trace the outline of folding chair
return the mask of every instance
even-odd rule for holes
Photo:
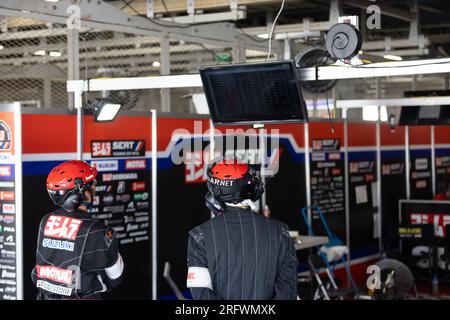
[[[309,207],[305,207],[301,209],[301,213],[304,220],[307,226],[309,235],[315,235],[312,226],[312,221],[309,221],[307,213],[308,210],[315,210],[318,214],[329,239],[328,243],[318,248],[318,253],[323,260],[327,268],[334,278],[334,269],[338,263],[342,262],[346,271],[347,277],[349,280],[351,285],[355,292],[359,290],[358,289],[352,276],[349,265],[347,261],[348,249],[342,241],[334,234],[330,230],[322,211],[320,207],[316,206],[311,206]]]

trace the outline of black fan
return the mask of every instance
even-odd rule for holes
[[[327,65],[332,64],[336,61],[330,57],[328,51],[320,47],[309,47],[300,51],[296,56],[294,60],[297,68],[301,68],[318,67]],[[314,80],[312,81],[303,81],[300,83],[302,88],[307,91],[313,93],[319,94],[325,92],[329,90],[337,84],[337,80]]]

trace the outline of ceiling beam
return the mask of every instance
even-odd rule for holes
[[[187,12],[187,0],[175,0],[165,1],[167,11],[161,0],[153,0],[154,14],[162,14],[167,12],[171,13],[183,12]],[[195,0],[195,9],[202,10],[206,10],[226,8],[230,7],[230,0]],[[280,0],[238,0],[238,5],[253,6],[280,4]],[[141,14],[146,14],[147,10],[147,5],[145,0],[136,0],[131,3],[132,8]],[[110,4],[128,13],[133,15],[137,14],[130,7],[126,6],[123,1],[111,1]]]
[[[410,11],[401,10],[391,6],[385,5],[379,2],[375,2],[372,4],[376,4],[380,9],[381,14],[395,18],[406,21],[411,22],[413,19],[412,15]],[[343,0],[344,4],[366,10],[367,8],[370,3],[366,0]]]

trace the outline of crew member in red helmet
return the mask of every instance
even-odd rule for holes
[[[32,280],[38,290],[38,299],[50,300],[69,299],[102,299],[101,293],[115,288],[120,282],[123,276],[124,264],[118,249],[114,233],[101,222],[92,218],[87,210],[92,204],[95,191],[95,179],[98,171],[83,161],[66,161],[53,169],[48,176],[46,185],[50,197],[58,208],[44,217],[41,221],[39,229],[36,258],[36,265],[32,272]]]
[[[297,298],[297,260],[295,247],[289,234],[287,225],[278,221],[253,212],[254,202],[258,200],[264,191],[264,185],[250,166],[236,159],[225,159],[214,163],[207,169],[208,179],[207,184],[209,191],[205,199],[207,207],[214,213],[215,217],[189,231],[187,287],[191,290],[194,299],[224,300],[268,300],[272,299],[293,300]]]

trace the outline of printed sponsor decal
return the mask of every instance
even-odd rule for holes
[[[146,192],[142,193],[137,193],[133,195],[134,197],[134,201],[144,201],[148,199],[149,198],[149,194]],[[228,179],[227,181],[229,181]]]
[[[82,223],[82,220],[67,217],[52,215],[50,215],[46,223],[44,231],[44,235],[50,237],[57,238],[61,238],[69,240],[75,240],[77,234]]]
[[[5,177],[11,177],[11,166],[0,166],[0,176]]]
[[[91,145],[91,153],[92,157],[111,157],[112,155],[112,149],[111,142],[105,142],[92,142]]]
[[[112,181],[125,180],[136,180],[138,177],[137,173],[124,173],[114,174],[108,173],[102,175],[102,180],[108,182]]]
[[[128,203],[131,199],[131,195],[129,194],[125,194],[121,195],[116,195],[116,200],[117,202]]]
[[[48,248],[73,252],[74,248],[74,244],[73,242],[58,240],[54,239],[44,238],[42,241],[42,246]]]
[[[55,285],[43,280],[38,280],[36,284],[36,287],[52,293],[67,296],[71,296],[72,290],[72,288],[68,288],[61,286]]]
[[[0,151],[10,151],[11,147],[11,141],[12,139],[11,130],[5,121],[1,120],[0,121]]]
[[[117,193],[124,193],[126,189],[126,182],[124,181],[119,181],[118,184],[117,189]]]
[[[64,284],[70,284],[72,283],[72,279],[73,271],[71,270],[62,269],[57,267],[51,266],[43,266],[37,265],[36,268],[37,272],[37,276],[40,278],[51,280],[55,282],[61,283]]]
[[[336,163],[334,162],[319,162],[317,165],[318,168],[324,168],[335,167],[336,165]]]
[[[93,200],[93,204],[94,206],[98,206],[100,203],[100,197],[98,196],[94,196]]]
[[[110,185],[97,185],[96,188],[96,192],[111,192],[112,190],[112,186]]]
[[[132,191],[144,191],[146,187],[146,183],[144,182],[133,182],[132,185]]]
[[[105,172],[114,171],[118,171],[119,169],[119,165],[118,160],[107,160],[103,161],[92,161],[90,162],[91,166],[95,167],[99,172]]]
[[[125,162],[125,166],[126,170],[145,170],[146,168],[146,160],[126,160]]]
[[[415,169],[418,170],[427,170],[428,168],[428,158],[418,158],[416,159],[415,160]]]
[[[114,196],[112,194],[108,193],[103,196],[102,200],[105,206],[106,205],[111,205],[114,201]]]
[[[341,160],[341,154],[337,152],[335,153],[329,153],[328,158],[330,160]]]
[[[0,187],[5,188],[14,188],[15,186],[15,185],[14,181],[0,181]]]
[[[134,212],[136,211],[135,207],[134,202],[130,202],[127,207],[126,210],[126,212]]]
[[[15,204],[3,204],[2,207],[3,213],[5,213],[14,214],[15,212]]]
[[[427,184],[427,180],[417,180],[416,183],[416,187],[417,189],[421,189],[426,188]]]
[[[10,272],[6,270],[2,270],[1,277],[1,278],[5,279],[6,278],[15,279],[16,275],[16,273],[14,272]]]
[[[313,140],[312,143],[312,149],[315,151],[322,151],[331,150],[335,151],[340,149],[340,140],[338,139],[320,139],[318,140]]]
[[[13,227],[4,226],[3,229],[4,232],[10,232],[14,233],[15,232],[15,228]]]
[[[147,202],[138,202],[140,201],[136,202],[137,208],[138,210],[143,209],[148,209],[149,207],[149,203]]]
[[[11,215],[0,215],[0,222],[2,222],[2,221],[6,223],[6,224],[10,224],[14,223],[15,219],[15,217]],[[6,230],[6,227],[5,228]]]
[[[321,152],[320,153],[318,152],[313,152],[311,155],[311,160],[314,161],[325,161],[326,159],[326,154]]]
[[[434,224],[434,230],[435,236],[442,237],[446,237],[445,230],[445,226],[450,224],[450,214],[426,213],[412,213],[410,216],[410,221],[412,225],[419,224],[417,225],[426,224]]]
[[[124,212],[125,206],[124,205],[120,205],[118,206],[105,206],[103,211],[105,212],[116,213],[122,213]]]
[[[14,201],[15,199],[15,193],[12,191],[0,191],[0,200],[5,201]]]
[[[145,140],[124,140],[122,141],[91,141],[91,154],[93,158],[110,157],[120,157],[141,156],[145,156]]]
[[[135,238],[135,242],[137,242],[149,240],[149,236],[143,236],[141,237],[137,237]]]

